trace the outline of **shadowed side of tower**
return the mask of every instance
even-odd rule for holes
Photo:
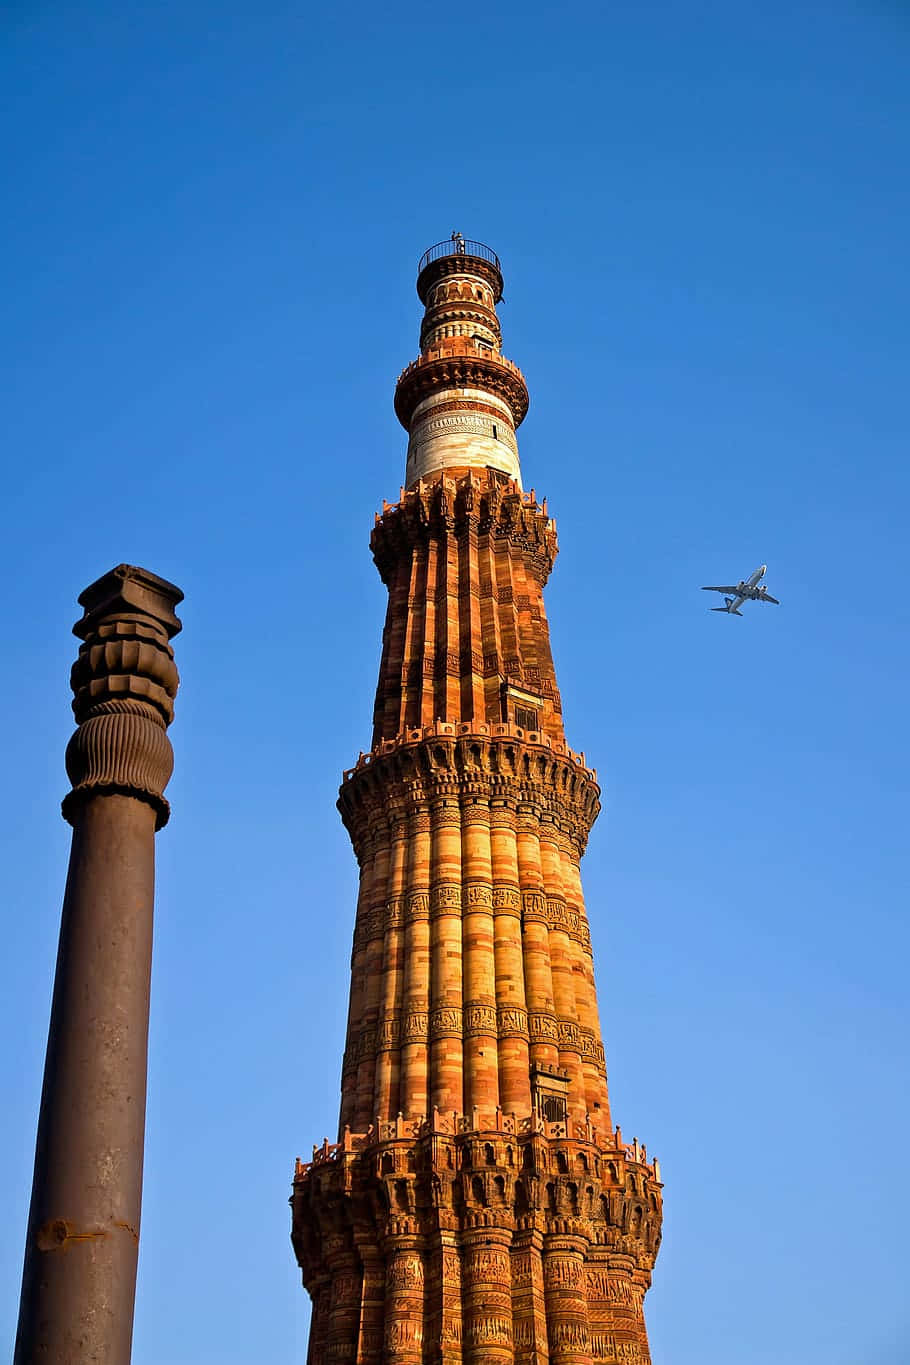
[[[292,1238],[314,1307],[308,1361],[360,1365],[586,1365],[597,1360],[647,1365],[649,1358],[642,1306],[660,1239],[662,1201],[659,1165],[611,1126],[590,939],[578,866],[600,803],[595,773],[567,745],[542,595],[558,546],[547,506],[521,487],[516,431],[528,409],[527,387],[519,369],[503,356],[496,306],[503,292],[499,261],[489,248],[454,235],[420,262],[417,288],[424,308],[419,357],[399,377],[394,406],[409,435],[405,488],[376,518],[370,547],[389,594],[370,751],[345,775],[338,804],[360,866],[338,1143],[323,1145],[294,1175]]]

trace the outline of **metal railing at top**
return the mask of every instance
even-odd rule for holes
[[[432,262],[444,257],[462,255],[477,257],[491,263],[497,270],[501,270],[499,258],[493,250],[482,243],[465,238],[456,232],[450,239],[436,244],[427,250],[419,260],[418,275]]]

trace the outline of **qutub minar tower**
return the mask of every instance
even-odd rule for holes
[[[566,743],[542,594],[557,551],[555,524],[533,492],[523,492],[515,432],[530,402],[524,376],[503,354],[496,308],[504,287],[497,257],[486,247],[455,234],[421,259],[416,289],[424,306],[419,356],[398,378],[394,409],[409,434],[405,489],[377,518],[370,546],[389,595],[370,749],[344,777],[338,804],[360,866],[338,1141],[315,1149],[311,1163],[298,1163],[293,1189],[293,1243],[313,1305],[308,1365],[576,1365],[650,1362],[642,1305],[660,1240],[662,1203],[659,1165],[611,1124],[589,931],[578,868],[601,794],[593,770]]]

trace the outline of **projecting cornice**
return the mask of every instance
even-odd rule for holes
[[[523,374],[515,364],[499,354],[487,352],[470,338],[450,338],[443,349],[429,351],[411,363],[398,378],[395,395],[395,412],[404,428],[409,429],[412,416],[419,402],[430,394],[445,389],[471,389],[493,393],[505,401],[511,411],[515,428],[525,419],[529,405],[529,393]]]
[[[362,755],[356,768],[346,771],[337,804],[358,857],[388,819],[427,812],[449,801],[461,808],[476,807],[479,815],[503,804],[534,822],[545,821],[563,833],[581,856],[591,827],[600,810],[600,791],[594,771],[585,766],[583,757],[537,733],[528,735],[512,723],[478,727],[440,722],[433,726],[408,732],[397,740],[383,742],[370,755]]]
[[[503,538],[527,553],[541,587],[548,579],[558,550],[555,521],[548,515],[546,501],[538,504],[534,491],[525,494],[513,480],[492,471],[469,471],[460,477],[441,475],[434,479],[420,482],[415,488],[405,491],[397,504],[385,504],[381,515],[377,514],[370,544],[377,567],[384,582],[388,584],[403,553],[431,538],[451,534],[460,536],[469,532]]]

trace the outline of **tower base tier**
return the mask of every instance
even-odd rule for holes
[[[476,1126],[478,1115],[434,1115],[428,1122],[379,1122],[363,1136],[345,1132],[342,1143],[315,1149],[312,1163],[298,1165],[292,1194],[292,1240],[314,1308],[307,1365],[591,1365],[595,1362],[650,1365],[642,1304],[660,1241],[662,1203],[659,1167],[638,1143],[624,1144],[618,1130],[604,1138],[590,1125],[553,1124],[536,1117],[519,1120],[496,1113],[493,1127]]]

